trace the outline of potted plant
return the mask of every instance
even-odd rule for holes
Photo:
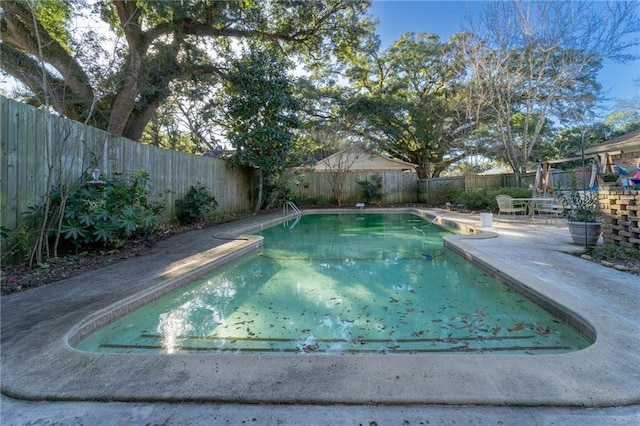
[[[606,173],[602,173],[600,176],[603,182],[608,183],[612,183],[617,181],[618,177],[619,176],[615,173],[610,172]]]
[[[597,191],[587,190],[578,190],[574,188],[560,193],[560,199],[563,208],[562,213],[563,217],[567,219],[570,232],[574,243],[584,245],[596,245],[601,232],[600,213],[600,205]]]

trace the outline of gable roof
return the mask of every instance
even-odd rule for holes
[[[402,171],[415,172],[416,165],[414,164],[395,159],[372,152],[366,152],[360,149],[347,149],[338,152],[317,162],[313,167],[313,170],[322,172],[336,170],[340,169],[345,170],[362,172],[367,171]]]

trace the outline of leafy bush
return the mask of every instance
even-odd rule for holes
[[[498,208],[496,200],[496,196],[502,194],[511,196],[515,198],[526,198],[531,197],[531,190],[526,188],[502,187],[504,188],[492,189],[482,189],[467,191],[462,191],[457,193],[455,199],[455,203],[464,205],[466,209],[480,211],[486,211],[497,212]]]
[[[445,184],[446,185],[441,185],[434,189],[429,192],[428,197],[427,203],[430,205],[442,205],[448,202],[456,204],[460,193],[464,192],[451,185]]]
[[[16,229],[12,230],[4,226],[0,226],[0,245],[1,261],[3,265],[7,260],[11,262],[27,259],[31,251],[29,235],[27,227],[23,225]]]
[[[370,176],[370,179],[360,180],[356,180],[361,190],[366,202],[369,203],[371,200],[379,198],[383,196],[382,187],[382,177],[378,175]]]
[[[52,211],[63,209],[64,213],[60,228],[62,238],[77,247],[96,244],[108,247],[121,247],[129,238],[139,234],[151,231],[157,222],[157,215],[162,208],[150,202],[147,185],[149,177],[148,172],[140,171],[129,179],[125,179],[121,177],[105,178],[97,182],[89,182],[73,192],[64,201],[60,187],[52,192]],[[52,233],[57,233],[53,228]]]
[[[489,201],[486,190],[475,190],[471,191],[467,191],[459,192],[455,198],[456,204],[460,204],[464,205],[466,209],[471,210],[487,210]]]
[[[287,201],[293,200],[294,196],[293,192],[290,188],[290,182],[295,175],[282,171],[271,171],[268,173],[263,173],[263,198],[264,202],[262,208],[267,209],[271,207],[280,207]]]
[[[180,220],[187,223],[192,223],[201,221],[210,217],[217,207],[217,202],[215,198],[211,193],[207,187],[200,183],[196,185],[192,186],[185,196],[181,199],[175,201],[175,204],[179,209],[177,217]]]

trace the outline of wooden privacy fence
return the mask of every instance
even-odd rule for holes
[[[459,190],[466,191],[482,189],[496,189],[504,187],[508,187],[527,188],[532,190],[535,185],[536,173],[518,174],[480,175],[474,175],[420,179],[417,183],[417,201],[423,203],[429,203],[436,199],[440,193],[452,190]],[[569,181],[569,177],[567,173],[561,170],[553,170],[550,175],[551,182],[555,185],[556,182],[560,182],[563,187],[568,187]]]
[[[20,218],[30,205],[39,205],[49,188],[59,185],[73,185],[79,182],[83,175],[96,168],[106,176],[122,175],[128,176],[143,169],[149,173],[152,200],[163,203],[170,218],[175,214],[174,202],[185,195],[192,185],[200,183],[208,187],[218,202],[218,212],[231,213],[249,210],[251,206],[250,179],[243,170],[231,168],[225,161],[141,144],[124,138],[113,137],[102,131],[5,98],[0,96],[0,225],[13,230],[20,222]]]
[[[416,201],[417,194],[416,190],[417,178],[416,173],[396,171],[377,171],[357,172],[344,172],[344,181],[340,200],[342,205],[349,205],[365,201],[359,181],[371,180],[377,176],[381,178],[382,187],[380,192],[384,195],[379,199],[371,200],[373,202],[392,204],[411,203]],[[335,204],[335,199],[331,184],[332,172],[298,171],[290,186],[294,201],[302,205],[317,205]]]
[[[382,186],[383,198],[373,201],[391,204],[414,203],[429,203],[438,202],[439,194],[452,190],[462,190],[495,189],[503,187],[516,187],[534,189],[536,178],[536,173],[521,174],[477,175],[423,179],[417,179],[416,173],[400,172],[380,172],[371,171],[367,172],[345,172],[341,200],[341,204],[346,205],[364,201],[361,186],[356,182],[370,179],[379,175],[382,179]],[[295,202],[302,205],[323,204],[336,204],[331,184],[332,172],[296,171],[296,177],[289,186]],[[552,183],[561,182],[563,187],[567,187],[569,182],[568,174],[561,170],[553,170],[550,177]]]

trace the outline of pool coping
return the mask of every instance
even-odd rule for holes
[[[473,229],[474,235],[453,235],[445,238],[447,246],[477,263],[524,286],[543,301],[562,306],[597,336],[594,344],[580,351],[556,355],[365,355],[249,355],[181,354],[177,355],[97,354],[78,351],[69,346],[68,339],[80,324],[113,304],[163,285],[183,279],[181,273],[204,261],[222,262],[234,256],[236,249],[251,250],[260,242],[241,236],[256,227],[282,221],[283,215],[273,215],[251,223],[239,222],[235,228],[213,235],[218,245],[174,261],[171,267],[150,275],[138,285],[142,290],[134,291],[125,285],[137,277],[132,265],[115,265],[111,269],[60,282],[60,294],[50,299],[56,305],[37,314],[39,320],[30,322],[30,312],[24,312],[21,319],[13,317],[5,329],[5,319],[27,306],[48,300],[46,289],[30,292],[34,300],[28,303],[26,295],[2,297],[3,336],[1,393],[17,398],[36,400],[161,401],[199,401],[261,403],[369,404],[413,405],[434,404],[603,407],[637,404],[640,400],[640,367],[637,356],[640,351],[640,331],[636,325],[611,315],[601,307],[482,252],[469,242],[479,238],[499,238],[496,233],[468,226],[442,216],[438,219]],[[430,214],[428,209],[404,208],[398,210]],[[72,297],[79,294],[68,291],[71,287],[82,296],[74,305]],[[232,239],[231,246],[219,242],[226,238]],[[154,268],[141,266],[140,274]],[[24,333],[14,329],[18,325],[25,327]],[[90,280],[93,286],[78,287]],[[354,211],[349,208],[331,211]],[[317,210],[304,210],[309,215]],[[14,309],[8,304],[16,300]],[[365,212],[379,211],[369,208]]]

